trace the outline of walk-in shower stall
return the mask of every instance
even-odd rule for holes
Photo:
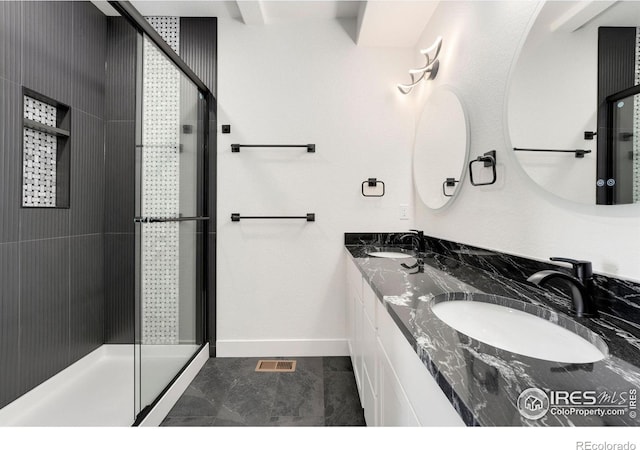
[[[0,2],[0,145],[0,193],[2,215],[0,227],[0,425],[143,425],[156,411],[170,408],[172,389],[209,356],[207,323],[207,243],[209,239],[209,131],[215,100],[212,91],[215,51],[215,19],[188,19],[177,17],[143,17],[127,2],[111,2],[106,14],[90,2]],[[184,60],[195,60],[207,83]]]

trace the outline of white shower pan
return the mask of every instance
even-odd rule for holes
[[[0,410],[0,426],[127,426],[134,424],[135,377],[134,372],[134,346],[126,344],[109,344],[102,346],[28,392]],[[171,345],[143,346],[144,358],[144,383],[154,383],[158,386],[146,386],[161,391],[171,380],[162,375],[172,371],[177,374],[186,359],[197,350],[198,346],[192,345],[172,346]],[[158,425],[169,411],[208,358],[208,346],[205,346],[170,389],[158,402],[141,425]]]

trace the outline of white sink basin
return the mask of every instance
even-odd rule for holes
[[[415,253],[409,250],[402,249],[400,248],[391,247],[387,248],[381,248],[374,251],[367,252],[368,256],[384,258],[398,259],[405,258],[410,258],[415,256]]]
[[[454,329],[472,338],[489,345],[514,353],[550,361],[568,363],[589,363],[601,360],[607,356],[607,347],[603,340],[585,327],[563,316],[563,320],[558,322],[577,330],[592,342],[568,329],[536,315],[520,310],[524,308],[545,311],[541,308],[514,300],[507,306],[477,300],[482,294],[474,294],[477,301],[461,300],[449,300],[431,303],[431,310],[441,320]]]

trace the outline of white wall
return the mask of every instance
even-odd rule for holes
[[[597,131],[597,116],[598,26],[594,21],[573,32],[563,29],[551,31],[551,24],[565,12],[575,6],[577,2],[555,1],[545,4],[528,35],[524,46],[515,65],[509,94],[508,118],[510,135],[514,147],[549,149],[591,149],[592,153],[579,158],[563,153],[519,152],[515,154],[528,175],[547,190],[563,198],[589,204],[596,204],[596,140],[584,141],[584,131]]]
[[[393,231],[409,229],[409,221],[399,221],[399,203],[412,204],[411,157],[413,134],[413,111],[409,99],[400,95],[394,85],[403,80],[413,61],[413,50],[360,48],[354,44],[355,22],[328,21],[248,26],[230,19],[219,19],[218,90],[219,124],[231,123],[232,133],[218,136],[217,355],[222,356],[257,355],[317,355],[346,354],[344,319],[344,276],[343,233],[349,231]],[[308,154],[304,149],[242,149],[240,153],[230,153],[230,143],[316,143],[317,154]],[[298,215],[315,211],[318,221],[229,221],[232,212],[248,215]],[[382,199],[366,199],[360,195],[361,183],[370,176],[385,181],[387,193]]]
[[[467,177],[459,192],[460,196],[450,207],[439,213],[429,210],[416,201],[416,225],[432,235],[542,260],[552,256],[568,256],[593,261],[595,271],[640,281],[640,205],[602,206],[587,206],[562,200],[548,193],[533,182],[516,161],[508,135],[505,110],[511,66],[535,15],[536,3],[522,2],[442,2],[429,22],[416,49],[429,45],[439,33],[444,37],[439,75],[433,84],[423,84],[414,99],[416,103],[416,118],[430,89],[436,84],[450,84],[458,89],[468,110],[471,130],[471,158],[493,149],[497,150],[499,183],[482,188],[471,186]]]
[[[542,189],[529,178],[517,162],[507,130],[506,101],[512,65],[536,14],[536,2],[442,2],[427,25],[418,45],[411,50],[359,48],[353,42],[355,23],[330,21],[248,26],[231,19],[219,19],[218,124],[232,124],[232,134],[218,134],[218,231],[217,354],[221,356],[260,355],[314,355],[345,354],[343,233],[349,231],[404,231],[414,222],[398,220],[399,203],[415,204],[415,225],[435,236],[541,260],[557,255],[592,260],[595,271],[640,281],[640,209],[638,205],[590,206],[564,201]],[[445,83],[458,91],[469,115],[472,158],[492,149],[498,150],[498,183],[488,187],[472,187],[466,176],[452,205],[436,213],[413,199],[411,163],[415,123],[430,91]],[[403,97],[394,84],[407,81],[407,70],[422,63],[418,50],[431,44],[438,34],[444,37],[439,76]],[[244,149],[239,153],[230,153],[230,143],[316,143],[318,153],[308,154],[304,150]],[[317,222],[291,221],[230,221],[231,212],[254,215],[317,213]],[[361,181],[374,176],[385,181],[388,193],[381,199],[364,199],[360,194]]]

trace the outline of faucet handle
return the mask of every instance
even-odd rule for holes
[[[583,280],[592,278],[592,264],[590,261],[582,260],[577,260],[568,258],[558,257],[551,257],[550,260],[552,261],[563,262],[571,264],[573,268],[573,272],[575,277],[582,281]]]

